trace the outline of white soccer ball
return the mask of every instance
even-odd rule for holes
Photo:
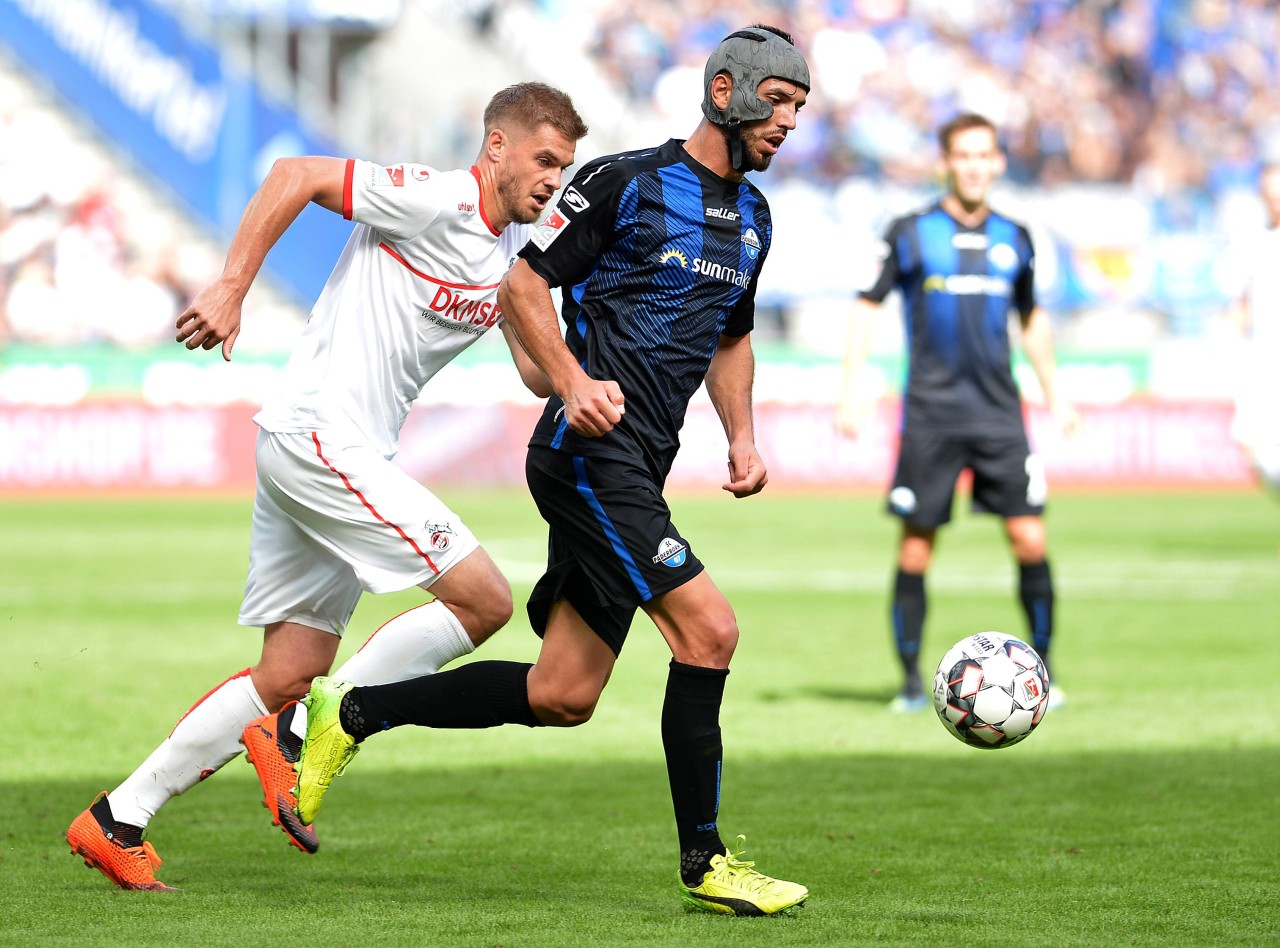
[[[933,695],[935,710],[947,730],[964,743],[983,749],[1007,748],[1026,738],[1041,721],[1048,704],[1049,684],[1046,667],[1038,654],[1022,640],[999,632],[988,631],[967,637],[952,647],[940,661],[934,679]]]

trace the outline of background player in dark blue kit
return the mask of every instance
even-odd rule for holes
[[[982,116],[963,113],[938,131],[948,192],[933,206],[894,221],[886,235],[887,254],[877,282],[858,300],[845,361],[845,385],[838,412],[838,427],[852,438],[863,427],[867,405],[859,396],[858,377],[866,359],[870,318],[895,286],[902,292],[909,359],[898,461],[887,508],[903,520],[892,610],[895,643],[904,671],[903,689],[890,708],[907,712],[927,706],[918,663],[926,611],[925,573],[930,565],[938,528],[949,521],[957,476],[967,467],[973,472],[973,509],[1000,515],[1019,570],[1019,594],[1034,646],[1047,664],[1054,623],[1054,592],[1043,519],[1046,490],[1042,467],[1028,445],[1019,393],[1011,371],[1008,321],[1011,308],[1020,316],[1024,350],[1041,383],[1048,407],[1068,435],[1080,425],[1074,408],[1058,396],[1049,317],[1035,302],[1034,253],[1027,229],[990,209],[987,202],[989,187],[1005,168],[994,125]],[[1061,703],[1062,690],[1053,688],[1050,702]]]
[[[787,34],[755,26],[728,36],[710,56],[704,73],[704,118],[688,140],[601,158],[582,167],[505,279],[499,299],[503,314],[556,390],[531,438],[526,470],[531,493],[550,526],[548,568],[528,601],[529,619],[544,639],[536,664],[480,662],[400,685],[355,689],[331,679],[318,679],[309,697],[308,735],[300,772],[299,811],[309,823],[325,789],[365,735],[393,726],[486,727],[506,723],[573,727],[589,719],[613,669],[637,608],[644,609],[663,635],[673,654],[662,715],[662,732],[681,853],[681,894],[690,906],[724,914],[770,915],[787,911],[807,899],[806,887],[764,876],[725,845],[717,832],[722,754],[719,708],[738,632],[735,613],[673,523],[662,493],[690,397],[704,381],[729,438],[727,490],[737,497],[751,496],[766,486],[766,468],[755,447],[751,400],[754,363],[750,339],[757,281],[773,235],[768,203],[743,172],[765,170],[792,128],[809,89],[809,70]],[[562,287],[565,336],[561,336],[550,289]]]

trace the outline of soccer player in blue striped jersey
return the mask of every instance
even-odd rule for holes
[[[988,190],[1005,168],[995,127],[986,117],[966,112],[940,128],[941,167],[949,187],[933,206],[893,221],[885,240],[887,251],[878,279],[857,301],[845,359],[845,382],[836,421],[841,432],[855,438],[864,425],[868,407],[859,380],[867,356],[870,319],[895,287],[902,295],[908,353],[899,453],[887,509],[902,520],[892,608],[895,643],[904,674],[902,690],[890,708],[910,712],[928,705],[918,664],[927,606],[925,583],[939,528],[950,520],[956,480],[965,468],[972,472],[972,509],[1000,515],[1019,572],[1019,594],[1033,645],[1047,664],[1054,625],[1054,592],[1043,517],[1046,489],[1042,466],[1028,444],[1020,395],[1011,371],[1009,325],[1011,310],[1020,317],[1022,346],[1040,382],[1049,409],[1065,432],[1072,435],[1080,424],[1075,409],[1058,394],[1049,315],[1035,302],[1033,245],[1026,228],[989,208]],[[1050,700],[1061,703],[1062,690],[1054,688]]]
[[[680,894],[692,908],[730,915],[773,915],[789,911],[808,898],[805,886],[764,876],[720,837],[718,820],[723,758],[719,711],[739,631],[734,611],[674,524],[662,493],[689,400],[703,381],[729,438],[727,490],[740,499],[761,491],[768,475],[754,442],[751,397],[754,362],[750,341],[757,281],[773,236],[767,201],[744,173],[765,171],[795,124],[810,87],[808,67],[785,32],[759,25],[730,34],[713,52],[704,71],[704,118],[687,141],[671,140],[656,148],[607,156],[583,166],[520,255],[498,294],[503,315],[556,391],[531,437],[526,472],[531,493],[550,529],[548,567],[528,601],[529,620],[544,640],[536,664],[480,662],[403,684],[355,689],[323,678],[312,687],[299,784],[299,813],[311,820],[330,779],[342,770],[362,737],[392,726],[485,727],[506,723],[571,727],[589,720],[612,671],[637,609],[645,610],[672,650],[661,727],[680,848]],[[561,287],[565,332],[562,338],[550,288]]]

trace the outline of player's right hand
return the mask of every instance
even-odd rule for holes
[[[836,408],[834,423],[838,433],[850,439],[856,439],[864,432],[868,424],[871,411],[871,407],[865,400],[849,395],[841,397]]]
[[[618,384],[612,380],[596,380],[585,376],[564,394],[565,420],[572,430],[585,437],[599,437],[611,431],[624,414],[624,397]]]
[[[219,280],[200,291],[176,321],[177,332],[176,341],[185,344],[190,351],[199,348],[210,350],[221,344],[223,359],[230,362],[231,353],[240,330],[242,302],[242,295],[233,288]]]

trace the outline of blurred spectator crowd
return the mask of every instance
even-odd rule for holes
[[[1001,127],[1013,183],[1051,187],[1070,182],[1124,182],[1154,196],[1190,191],[1214,194],[1253,181],[1261,159],[1280,159],[1280,6],[1270,0],[788,0],[754,0],[729,4],[712,0],[612,0],[595,6],[593,54],[600,68],[636,103],[650,103],[678,71],[701,70],[708,49],[729,32],[749,22],[770,22],[792,31],[808,53],[816,87],[794,145],[783,151],[779,167],[831,185],[855,174],[912,184],[930,179],[935,153],[933,129],[959,111],[978,111]],[[570,5],[545,0],[554,15],[567,15]]]
[[[14,74],[0,69],[0,343],[12,341],[65,345],[106,342],[122,345],[149,345],[172,334],[176,318],[194,289],[208,279],[213,259],[193,241],[179,239],[170,215],[160,210],[159,199],[119,172],[101,146],[86,139],[60,111],[40,101]]]
[[[1010,162],[1001,208],[1033,224],[1048,302],[1060,315],[1107,307],[1130,319],[1140,311],[1156,333],[1199,335],[1232,292],[1234,278],[1221,264],[1228,235],[1250,232],[1262,219],[1254,188],[1261,164],[1280,160],[1280,5],[1272,0],[549,0],[461,0],[481,39],[506,11],[534,11],[541,28],[525,30],[538,55],[516,56],[509,43],[493,42],[527,73],[581,47],[594,78],[574,78],[565,87],[586,101],[592,80],[613,86],[631,132],[687,134],[697,120],[704,58],[723,36],[749,22],[773,23],[793,32],[809,58],[816,84],[801,122],[776,161],[767,185],[781,232],[804,235],[777,248],[761,300],[779,311],[779,334],[795,338],[796,313],[814,299],[847,300],[874,272],[874,244],[888,217],[917,205],[935,187],[936,127],[960,110],[983,112],[999,125]],[[121,174],[102,147],[85,140],[62,112],[43,103],[0,64],[0,342],[151,344],[170,339],[177,312],[217,272],[225,243],[196,238],[148,185]],[[477,109],[492,91],[485,75],[416,124],[432,147],[418,160],[466,162],[473,153]],[[352,154],[405,156],[405,148],[380,148],[377,134],[368,142],[343,142]],[[414,32],[416,19],[435,24],[432,1],[386,34]],[[1114,344],[1120,324],[1110,311],[1101,338]],[[292,338],[292,322],[281,321],[273,346]],[[601,140],[612,149],[652,143]],[[594,129],[609,124],[588,114]]]
[[[780,232],[802,233],[805,239],[774,247],[777,264],[761,285],[765,300],[783,306],[788,337],[813,299],[842,300],[875,276],[874,244],[890,217],[918,207],[936,191],[937,127],[960,111],[978,111],[998,124],[1010,167],[993,202],[1031,225],[1039,250],[1038,283],[1067,343],[1090,348],[1151,345],[1163,337],[1217,333],[1226,304],[1239,290],[1231,248],[1263,224],[1255,183],[1263,163],[1280,162],[1280,5],[1271,0],[734,0],[536,0],[538,11],[560,30],[582,37],[598,71],[620,90],[638,126],[664,116],[671,134],[686,135],[696,120],[706,54],[723,36],[750,22],[772,23],[793,33],[809,59],[815,85],[798,127],[775,162],[766,184]]]

